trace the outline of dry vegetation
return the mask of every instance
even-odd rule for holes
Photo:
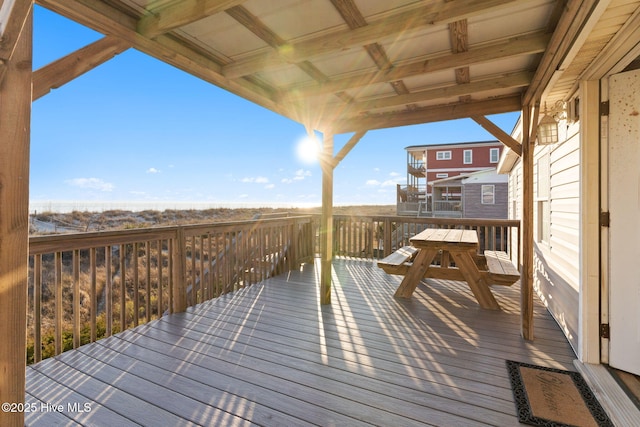
[[[75,211],[70,213],[60,213],[44,212],[31,215],[31,235],[76,232],[88,232],[149,227],[247,220],[254,218],[258,214],[267,215],[287,214],[291,215],[320,214],[320,208],[254,208],[231,209],[229,207],[203,210],[169,210],[161,211],[149,210],[137,212],[121,210],[115,210],[100,212]],[[376,215],[387,216],[396,214],[396,205],[364,205],[362,206],[340,206],[334,207],[334,214],[339,215],[370,216]]]

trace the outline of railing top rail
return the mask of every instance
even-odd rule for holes
[[[445,225],[474,226],[501,226],[520,227],[520,220],[514,219],[492,219],[470,218],[444,218],[422,217],[396,216],[380,216],[372,215],[368,216],[338,215],[334,215],[334,217],[342,219],[347,218],[364,218],[376,221],[383,221],[388,220],[394,222],[407,222],[424,224]]]
[[[301,215],[299,216],[294,216],[275,218],[266,218],[262,217],[257,219],[225,222],[200,224],[192,224],[181,226],[186,236],[191,236],[205,234],[211,231],[223,232],[230,231],[239,231],[245,229],[253,229],[263,227],[285,226],[292,223],[311,222],[313,217],[312,215]]]
[[[157,226],[145,228],[107,231],[70,233],[50,235],[34,236],[29,236],[29,251],[30,255],[86,249],[90,248],[146,241],[170,239],[176,238],[178,230],[182,229],[188,236],[203,234],[213,230],[220,231],[236,231],[246,228],[259,226],[281,226],[294,222],[311,221],[311,215],[280,218],[263,218],[251,220],[176,226]]]
[[[31,255],[88,248],[136,242],[175,238],[178,230],[178,226],[169,226],[167,227],[154,227],[131,230],[122,230],[57,234],[53,235],[33,236],[29,237],[29,254]]]

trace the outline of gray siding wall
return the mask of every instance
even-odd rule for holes
[[[464,184],[464,218],[471,218],[506,219],[508,216],[508,183],[502,183],[490,184],[495,186],[495,204],[482,204],[481,199],[481,189],[483,184]]]

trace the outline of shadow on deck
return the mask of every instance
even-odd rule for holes
[[[393,299],[401,277],[386,275],[370,261],[339,259],[334,261],[333,305],[320,307],[318,300],[319,270],[310,265],[200,305],[184,313],[172,315],[31,366],[27,370],[27,405],[36,411],[25,415],[27,425],[81,424],[88,425],[371,425],[518,425],[504,360],[508,359],[573,370],[574,354],[556,323],[538,301],[535,306],[535,342],[525,342],[519,335],[519,285],[492,289],[503,310],[498,312],[480,309],[466,283],[435,280],[420,284],[411,301]]]

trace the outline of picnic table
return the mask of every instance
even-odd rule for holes
[[[478,254],[479,244],[477,232],[473,230],[449,229],[434,229],[430,228],[423,231],[410,239],[411,246],[405,246],[382,260],[378,261],[378,265],[388,273],[405,275],[394,296],[401,298],[410,298],[422,278],[434,278],[466,281],[480,306],[486,309],[499,310],[500,308],[489,286],[493,284],[510,285],[516,282],[520,276],[518,271],[504,252],[496,251],[485,251],[483,256]]]

